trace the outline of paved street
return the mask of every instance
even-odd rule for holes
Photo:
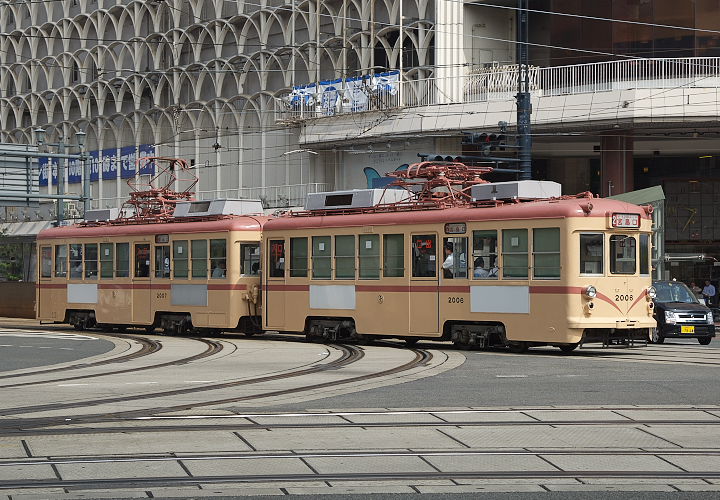
[[[421,343],[413,350],[389,343],[364,346],[310,344],[272,334],[259,337],[175,338],[130,331],[125,335],[82,332],[0,320],[0,350],[2,401],[0,408],[0,498],[228,498],[251,495],[319,495],[390,498],[396,494],[423,493],[429,498],[451,498],[487,492],[498,498],[628,498],[712,498],[720,491],[720,389],[716,374],[720,363],[720,341],[705,347],[689,341],[629,350],[582,349],[568,356],[555,349],[537,348],[522,356],[500,351],[458,351],[443,343]],[[5,369],[18,353],[34,351],[42,358],[33,365],[18,361],[16,369]]]

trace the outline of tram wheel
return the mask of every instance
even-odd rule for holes
[[[527,352],[529,348],[529,344],[526,342],[521,341],[519,342],[510,342],[508,347],[509,347],[510,352],[515,353],[523,353]]]
[[[149,325],[145,327],[145,329],[146,333],[150,334],[154,332],[155,330],[155,326],[153,325]]]
[[[660,333],[658,329],[659,328],[652,328],[651,331],[651,343],[659,344],[663,344],[665,339]]]
[[[708,336],[706,337],[702,337],[698,338],[698,341],[700,345],[709,345],[712,339],[712,337]]]
[[[405,340],[404,338],[405,345],[408,347],[412,347],[416,345],[418,343],[419,339],[417,338],[406,338]]]
[[[564,353],[569,353],[573,351],[578,347],[579,343],[572,343],[570,344],[564,344],[559,346],[560,350]]]

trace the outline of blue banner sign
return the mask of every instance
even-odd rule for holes
[[[105,180],[117,179],[117,150],[114,148],[111,149],[106,149],[102,151],[101,170],[102,168],[102,179]]]
[[[101,175],[103,180],[112,180],[118,178],[118,164],[121,165],[121,178],[127,179],[135,176],[136,164],[136,157],[150,157],[156,155],[156,146],[145,144],[137,147],[129,146],[121,148],[119,157],[117,149],[113,148],[88,152],[86,161],[90,162],[90,181],[98,181]],[[66,161],[54,158],[38,157],[39,186],[48,186],[48,181],[51,180],[52,185],[57,185],[57,169],[59,161]],[[82,182],[83,174],[83,164],[80,160],[70,159],[67,163],[67,184],[77,184]],[[151,162],[142,166],[140,174],[151,175],[155,174],[155,164]]]

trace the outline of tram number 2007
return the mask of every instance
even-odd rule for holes
[[[459,304],[464,303],[464,298],[462,297],[448,297],[448,303],[455,304]]]
[[[616,294],[615,297],[615,301],[633,301],[633,295],[629,295],[625,294],[626,295],[620,294]]]

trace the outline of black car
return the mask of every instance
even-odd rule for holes
[[[708,345],[715,335],[713,313],[709,308],[699,302],[695,295],[684,283],[675,281],[659,281],[652,283],[656,293],[654,299],[654,314],[658,327],[653,329],[651,340],[655,343],[663,343],[665,338],[671,337],[682,338],[696,338],[701,345]]]

